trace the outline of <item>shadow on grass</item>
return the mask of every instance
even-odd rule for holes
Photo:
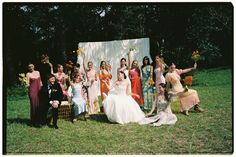
[[[31,126],[31,124],[30,119],[22,118],[15,118],[11,119],[7,119],[7,123],[10,124],[15,123],[22,124],[26,124],[27,126]]]
[[[95,115],[90,115],[91,120],[103,123],[106,123],[115,124],[113,123],[108,120],[106,115],[104,114],[93,114]]]

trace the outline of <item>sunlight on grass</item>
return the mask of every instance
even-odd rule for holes
[[[114,124],[110,123],[104,114],[100,114],[85,121],[78,121],[73,124],[68,121],[62,120],[58,122],[59,129],[55,130],[45,126],[41,128],[34,128],[29,126],[29,101],[27,96],[16,96],[10,95],[7,99],[7,153],[10,154],[220,154],[224,153],[228,154],[232,153],[232,77],[230,69],[211,69],[197,72],[194,77],[192,88],[198,91],[202,106],[207,111],[203,113],[197,113],[191,109],[189,117],[180,113],[176,114],[178,119],[177,123],[172,126],[153,127],[149,125],[142,126],[133,123],[124,125]]]

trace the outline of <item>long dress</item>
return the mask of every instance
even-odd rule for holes
[[[39,122],[39,106],[40,108],[39,103],[39,93],[41,89],[41,78],[39,77],[37,78],[30,78],[29,83],[30,83],[28,91],[28,93],[30,101],[30,119],[32,124],[38,124]]]
[[[72,96],[72,102],[74,105],[74,116],[77,116],[82,113],[87,112],[86,100],[83,98],[82,91],[82,85],[79,83],[75,83],[73,87],[70,86],[68,90],[69,95]]]
[[[180,74],[184,73],[185,71],[180,69],[176,69],[175,71],[171,73],[167,73],[166,76],[166,82],[169,82],[172,86],[172,91],[176,93],[181,92],[183,93],[181,94],[178,95],[181,105],[181,107],[180,112],[187,111],[200,102],[197,91],[192,89],[188,89],[188,91],[184,92],[184,89],[180,81],[181,77],[180,78]]]
[[[158,68],[155,68],[154,72],[155,72],[156,79],[155,84],[156,88],[156,92],[159,93],[158,87],[160,83],[164,83],[165,84],[166,83],[165,78],[163,75],[163,72],[162,72],[160,67],[156,67]]]
[[[88,88],[88,93],[89,103],[88,110],[88,114],[96,114],[101,111],[100,110],[100,109],[98,101],[98,96],[97,98],[98,92],[98,87],[96,83],[95,78],[96,73],[95,70],[91,69],[93,70],[88,71],[87,74],[89,87]]]
[[[100,80],[100,84],[101,96],[102,102],[104,99],[103,93],[105,93],[107,95],[109,91],[108,87],[106,85],[103,81],[105,81],[109,86],[110,84],[110,79],[112,79],[112,75],[111,74],[107,72],[108,73],[101,72],[99,76]]]
[[[157,108],[157,117],[159,120],[155,123],[153,123],[153,126],[159,126],[165,124],[172,125],[176,123],[177,119],[176,115],[173,114],[171,110],[170,103],[165,100],[157,100],[157,102],[155,102],[155,104]]]
[[[109,92],[107,97],[104,100],[104,111],[109,121],[114,122],[121,124],[127,124],[125,123],[135,122],[143,125],[144,124],[148,124],[156,121],[157,120],[156,117],[149,118],[145,118],[145,114],[144,114],[135,100],[130,96],[126,94],[126,89],[127,87],[123,85],[115,85],[113,89]]]
[[[151,109],[153,101],[154,101],[154,93],[153,86],[149,84],[150,79],[151,67],[152,66],[148,65],[143,68],[142,69],[142,82],[143,94],[144,106],[143,104],[144,110],[148,110]]]
[[[130,75],[132,79],[131,80],[131,89],[132,93],[134,93],[140,96],[139,98],[136,96],[132,95],[133,99],[140,105],[143,105],[142,89],[141,79],[138,73],[135,69],[131,69],[133,70],[130,70]]]

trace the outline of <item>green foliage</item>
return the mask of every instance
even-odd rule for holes
[[[177,65],[188,66],[192,64],[191,53],[198,48],[205,61],[201,61],[202,67],[215,67],[223,65],[232,65],[232,51],[233,42],[232,23],[233,7],[231,3],[167,3],[136,3],[138,4],[129,3],[125,4],[121,3],[102,3],[98,4],[88,3],[36,3],[32,4],[24,3],[4,3],[3,9],[4,13],[4,33],[8,35],[4,39],[4,44],[7,64],[12,66],[7,67],[8,72],[7,77],[10,78],[20,71],[25,71],[27,63],[31,62],[35,63],[36,67],[40,60],[41,53],[48,53],[53,64],[65,64],[71,52],[77,48],[79,42],[94,41],[103,41],[149,37],[150,39],[150,53],[153,58],[162,48],[164,57],[168,64],[175,62]],[[14,83],[14,79],[7,79],[10,83]]]
[[[14,94],[7,98],[7,123],[6,144],[7,154],[97,154],[107,154],[111,155],[122,154],[148,154],[152,155],[159,154],[229,154],[233,153],[232,114],[232,70],[227,68],[219,68],[200,71],[194,76],[193,84],[192,88],[197,90],[200,98],[202,107],[206,110],[203,114],[190,110],[190,116],[186,116],[180,113],[176,114],[178,120],[176,124],[171,126],[167,125],[159,127],[153,127],[149,125],[142,126],[134,123],[124,125],[114,124],[109,122],[104,114],[102,113],[92,117],[87,121],[78,121],[73,124],[64,120],[58,120],[59,129],[55,130],[47,127],[35,128],[29,126],[29,101],[26,97],[16,100],[11,97],[18,97]]]

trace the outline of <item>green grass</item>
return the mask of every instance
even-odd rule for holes
[[[177,114],[178,121],[175,125],[169,126],[153,127],[149,125],[141,126],[135,123],[123,125],[109,123],[109,122],[104,114],[100,114],[90,119],[86,122],[82,121],[78,121],[73,124],[68,121],[62,120],[58,122],[59,128],[58,130],[47,128],[49,127],[35,128],[29,126],[29,101],[27,96],[11,95],[7,98],[7,123],[6,146],[7,154],[231,154],[233,150],[232,145],[232,81],[231,69],[223,68],[219,68],[202,71],[198,71],[194,76],[193,84],[192,88],[198,91],[202,106],[207,111],[204,113],[197,113],[194,111],[190,112],[190,116],[185,116],[181,113]]]

